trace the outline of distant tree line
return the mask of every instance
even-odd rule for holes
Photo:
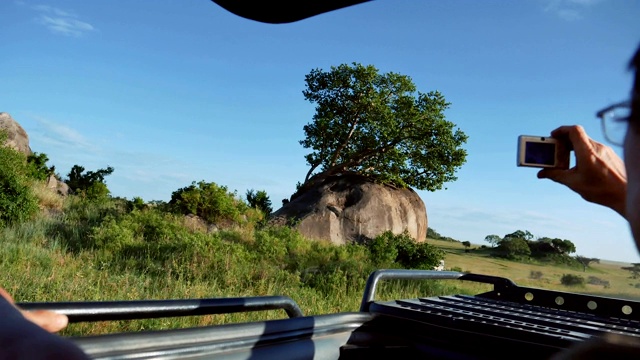
[[[573,263],[578,262],[583,265],[585,269],[591,262],[599,262],[599,259],[589,258],[579,256],[573,259],[570,255],[576,252],[576,246],[572,241],[558,238],[540,237],[536,239],[533,234],[526,230],[518,230],[500,237],[494,234],[486,236],[484,240],[492,246],[492,251],[495,255],[511,259],[531,258],[543,258],[558,262]]]
[[[440,235],[436,230],[432,228],[428,228],[427,231],[427,238],[431,239],[444,241],[459,242],[459,240],[457,240],[451,237]]]

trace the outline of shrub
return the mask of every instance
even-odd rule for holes
[[[530,273],[530,277],[531,279],[535,279],[537,280],[542,278],[543,274],[541,271],[533,271],[533,269]]]
[[[42,153],[34,153],[27,156],[27,160],[29,175],[31,178],[39,180],[46,180],[50,175],[54,175],[55,171],[55,166],[47,167],[48,158],[46,154]]]
[[[561,278],[561,283],[566,286],[582,286],[585,284],[585,280],[582,276],[570,274],[564,274]]]
[[[393,251],[390,249],[395,249],[397,253],[395,262],[405,268],[426,269],[432,269],[439,264],[440,260],[444,260],[444,252],[436,247],[424,242],[418,243],[406,232],[402,234],[396,235],[390,231],[386,231],[368,243],[369,250],[372,260],[384,263],[389,261],[392,253],[386,255],[381,252],[386,251]]]
[[[350,296],[356,296],[361,293],[369,274],[374,270],[366,260],[367,252],[365,247],[357,244],[352,244],[341,246],[328,246],[323,248],[327,256],[322,262],[302,273],[301,277],[301,281],[308,286],[315,289],[324,294],[347,294]]]
[[[31,181],[28,176],[28,169],[25,155],[13,149],[3,146],[6,137],[5,133],[0,132],[0,228],[27,220],[37,212],[38,208],[37,201],[31,190],[30,185]]]
[[[240,217],[247,209],[246,204],[238,199],[235,193],[229,192],[226,186],[220,186],[212,182],[210,183],[202,181],[197,183],[193,182],[190,186],[179,189],[173,193],[169,204],[172,211],[186,215],[191,214],[197,215],[206,221],[212,223],[227,222],[236,223],[240,221]]]
[[[587,279],[587,283],[593,285],[600,285],[604,287],[605,288],[610,288],[610,283],[608,280],[604,280],[594,276],[589,276]]]
[[[132,200],[128,201],[128,208],[130,211],[133,210],[143,210],[147,208],[148,207],[147,205],[141,197],[134,197]]]
[[[105,199],[109,196],[110,192],[105,184],[101,182],[96,182],[92,184],[87,188],[80,191],[80,195],[90,200],[101,200]]]
[[[379,268],[385,268],[392,267],[398,257],[398,250],[394,241],[394,237],[392,235],[385,233],[369,241],[367,244],[369,252],[369,257],[374,267]]]
[[[532,253],[525,239],[517,238],[512,238],[510,239],[504,239],[502,242],[501,240],[499,248],[503,251],[504,256],[508,258],[515,259],[528,256]]]

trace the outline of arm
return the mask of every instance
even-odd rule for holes
[[[538,174],[538,178],[547,178],[567,186],[588,201],[608,207],[625,217],[625,202],[627,183],[626,173],[623,161],[615,153],[611,148],[593,140],[589,137],[581,126],[562,126],[552,132],[551,136],[571,145],[575,153],[576,165],[569,169],[567,164],[562,164],[566,168],[543,169]],[[565,148],[559,151],[570,151]]]
[[[9,359],[60,359],[83,360],[88,358],[77,346],[67,340],[48,332],[60,330],[66,326],[67,320],[66,316],[47,311],[29,312],[19,310],[13,303],[12,297],[0,287],[0,360]]]

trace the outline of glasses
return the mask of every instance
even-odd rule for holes
[[[631,101],[627,100],[622,102],[611,105],[597,112],[596,116],[601,119],[602,129],[606,140],[615,145],[623,145],[627,131],[631,108]]]

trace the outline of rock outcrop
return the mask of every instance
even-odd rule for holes
[[[60,180],[54,175],[50,175],[46,180],[46,187],[60,195],[65,196],[69,195],[71,192],[71,190],[67,184]]]
[[[8,136],[6,140],[4,145],[10,147],[27,155],[33,154],[29,146],[29,140],[28,136],[26,132],[9,114],[4,112],[0,112],[0,129],[6,132]]]
[[[387,230],[397,234],[407,231],[414,239],[421,241],[426,238],[427,226],[426,206],[416,192],[410,189],[400,189],[374,183],[364,177],[356,175],[343,175],[330,177],[291,200],[271,216],[271,222],[278,224],[295,224],[296,228],[306,237],[319,240],[328,240],[337,245],[355,241],[357,242],[373,238]]]

